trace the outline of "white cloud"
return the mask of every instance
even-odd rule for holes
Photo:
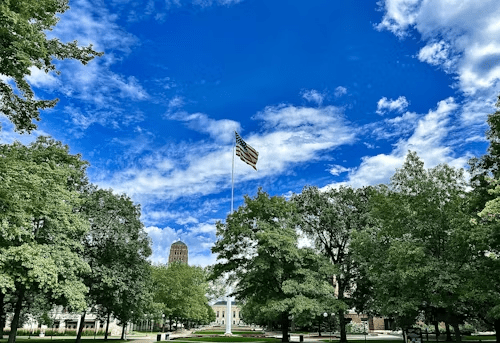
[[[197,225],[190,228],[190,232],[193,234],[211,234],[215,235],[216,229],[215,224],[213,223],[201,223]]]
[[[379,2],[385,13],[381,23],[377,25],[377,29],[386,29],[401,37],[409,34],[413,28],[422,36],[423,41],[428,43],[419,52],[418,57],[421,61],[440,66],[447,72],[457,75],[458,87],[467,95],[473,95],[479,91],[494,87],[498,89],[500,78],[500,26],[498,18],[500,17],[500,3],[496,0],[438,0],[432,1],[410,0],[387,0]]]
[[[14,125],[4,114],[0,113],[0,144],[11,144],[16,141],[20,142],[25,145],[27,145],[35,141],[36,141],[37,137],[42,136],[51,136],[41,129],[33,130],[29,135],[25,134],[20,134],[16,132]]]
[[[334,93],[335,97],[341,97],[343,95],[347,94],[347,88],[346,88],[342,86],[338,86],[338,88],[337,86]]]
[[[302,92],[302,97],[308,101],[310,102],[314,102],[319,106],[321,106],[323,101],[326,95],[315,90],[307,90]]]
[[[373,136],[378,140],[387,140],[395,138],[404,138],[411,134],[415,128],[418,122],[419,116],[417,113],[411,112],[406,112],[399,116],[385,119],[381,122],[376,122],[365,125],[364,131]]]
[[[176,223],[180,225],[193,224],[197,224],[199,220],[191,216],[189,216],[187,217],[180,218],[176,220]]]
[[[27,80],[30,85],[41,88],[43,87],[45,90],[54,88],[55,87],[60,86],[60,82],[56,76],[52,73],[47,73],[35,67],[30,67],[30,75],[26,77]]]
[[[182,118],[178,112],[176,119],[183,119],[191,127],[207,131],[214,137],[214,142],[202,141],[197,143],[170,145],[158,148],[148,155],[147,163],[135,162],[128,164],[128,168],[101,179],[99,183],[134,196],[134,200],[146,205],[167,199],[215,194],[231,188],[231,165],[233,150],[233,138],[226,141],[216,141],[223,133],[225,125],[233,126],[235,122],[212,119],[203,114],[187,114]],[[235,181],[240,182],[264,178],[289,172],[296,164],[318,160],[326,153],[342,145],[354,143],[356,131],[349,127],[343,118],[342,110],[333,106],[315,108],[282,105],[274,107],[267,107],[253,118],[263,122],[264,132],[243,135],[246,142],[259,151],[258,172],[237,159],[235,163]],[[157,168],[163,161],[168,161],[169,169]]]
[[[455,157],[453,153],[453,147],[446,144],[452,129],[449,125],[450,118],[457,111],[458,107],[453,98],[449,98],[439,102],[436,109],[430,111],[419,120],[412,135],[407,139],[398,141],[393,150],[390,154],[381,154],[374,156],[368,156],[364,157],[359,167],[349,172],[348,178],[345,182],[330,184],[323,188],[336,187],[341,184],[348,184],[354,187],[359,187],[389,182],[390,177],[394,174],[396,168],[401,167],[408,150],[416,151],[426,164],[426,167],[433,167],[441,163],[447,163],[454,167],[464,167],[467,161],[468,157]]]
[[[223,142],[234,142],[234,131],[241,132],[241,127],[239,122],[227,119],[223,119],[217,120],[210,118],[204,113],[195,113],[191,114],[181,111],[171,114],[167,114],[167,119],[176,120],[186,122],[189,128],[199,132],[207,133],[215,140]]]
[[[418,55],[418,58],[420,61],[428,63],[432,65],[440,65],[447,71],[449,71],[453,64],[453,61],[449,58],[450,54],[450,48],[448,44],[444,41],[440,41],[425,46],[421,49]]]
[[[404,96],[401,96],[397,98],[399,99],[394,100],[390,99],[389,101],[386,97],[381,98],[379,101],[378,100],[376,113],[380,115],[382,115],[389,111],[395,111],[400,113],[404,111],[408,106],[409,104],[407,100]]]
[[[138,39],[125,31],[116,23],[118,16],[107,11],[106,4],[102,1],[76,0],[71,3],[71,8],[61,15],[61,19],[52,31],[47,32],[48,38],[57,38],[64,42],[72,41],[76,39],[81,46],[92,44],[95,50],[105,52],[104,57],[98,57],[91,61],[85,66],[74,60],[54,61],[61,74],[57,78],[51,73],[47,74],[35,68],[30,69],[32,74],[26,78],[34,88],[41,87],[47,90],[64,94],[69,100],[74,99],[82,100],[84,104],[78,109],[73,109],[71,105],[67,107],[66,111],[74,125],[81,125],[73,128],[75,131],[84,130],[94,123],[115,127],[137,122],[141,116],[133,113],[134,118],[127,112],[124,117],[117,118],[124,115],[119,107],[130,101],[146,100],[149,96],[136,77],[117,74],[111,70],[112,65],[119,62],[118,55],[123,56],[131,52],[133,47],[138,44]]]
[[[47,32],[48,36],[60,38],[64,43],[77,39],[80,45],[87,45],[92,44],[96,50],[108,52],[112,50],[118,50],[122,52],[129,53],[134,45],[138,44],[139,40],[136,37],[122,29],[116,22],[118,18],[116,14],[110,13],[106,8],[105,3],[101,0],[72,0],[70,9],[61,15],[61,19],[52,31]]]
[[[174,96],[173,98],[169,100],[168,107],[169,110],[171,110],[182,107],[184,105],[184,101],[182,97],[178,96]]]
[[[329,171],[331,175],[337,176],[341,174],[342,173],[350,171],[350,169],[348,168],[346,168],[340,165],[331,165]]]

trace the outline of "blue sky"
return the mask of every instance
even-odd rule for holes
[[[416,150],[429,168],[443,162],[463,168],[470,157],[483,154],[487,146],[484,136],[486,115],[493,112],[500,85],[500,4],[497,0],[351,0],[271,1],[251,0],[70,0],[70,8],[48,35],[66,41],[77,39],[82,44],[92,44],[106,55],[84,66],[72,61],[56,61],[62,75],[46,74],[34,69],[28,80],[40,98],[61,98],[56,108],[43,112],[37,132],[19,137],[3,117],[0,142],[31,141],[39,135],[50,135],[70,146],[72,153],[79,153],[92,164],[88,171],[92,182],[127,194],[142,207],[142,219],[153,242],[153,262],[167,262],[170,244],[179,238],[189,245],[191,263],[206,266],[216,260],[209,250],[215,240],[215,221],[224,219],[230,210],[231,190],[231,157],[235,130],[259,152],[258,171],[235,159],[235,208],[242,204],[244,194],[254,195],[259,186],[272,195],[288,195],[299,192],[307,184],[323,188],[347,184],[355,187],[386,182],[403,161],[408,150]]]

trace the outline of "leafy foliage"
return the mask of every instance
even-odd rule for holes
[[[348,187],[342,187],[321,192],[317,187],[305,187],[300,195],[294,196],[293,200],[297,207],[299,228],[314,242],[317,249],[331,261],[335,268],[332,280],[337,286],[337,298],[345,305],[339,310],[341,341],[346,341],[346,323],[343,310],[353,306],[351,299],[355,288],[355,281],[358,277],[359,271],[353,260],[350,245],[352,234],[363,230],[369,223],[368,208],[368,189],[360,189],[356,190]]]
[[[325,306],[336,306],[333,296],[332,287],[328,282],[328,275],[332,274],[331,264],[311,249],[299,249],[295,224],[295,205],[280,197],[272,197],[260,190],[255,198],[245,197],[245,204],[227,218],[226,223],[218,222],[216,226],[218,239],[212,251],[218,254],[218,262],[214,267],[213,276],[218,277],[226,273],[230,274],[232,279],[237,281],[233,294],[244,303],[242,313],[246,322],[272,320],[278,320],[282,325],[283,341],[287,342],[287,334],[291,316],[297,317],[301,315],[321,312]]]
[[[0,80],[0,112],[5,114],[12,122],[18,132],[30,132],[37,127],[31,120],[39,120],[39,110],[54,107],[58,100],[38,100],[25,77],[31,74],[31,69],[35,67],[47,73],[54,71],[58,73],[52,59],[77,59],[85,65],[96,56],[100,56],[103,54],[93,50],[91,44],[87,47],[79,47],[77,41],[63,43],[57,39],[47,39],[46,32],[54,27],[59,19],[57,15],[63,13],[69,8],[67,0],[5,0],[0,3],[0,73],[14,81],[15,87],[8,81]]]
[[[150,240],[146,233],[140,220],[140,207],[136,205],[125,194],[119,195],[115,194],[110,190],[103,190],[90,186],[84,198],[81,211],[85,214],[91,224],[90,229],[83,240],[83,258],[90,266],[90,272],[84,276],[84,280],[89,290],[87,297],[87,305],[92,308],[98,305],[101,312],[111,312],[124,323],[130,320],[134,311],[137,316],[150,300],[147,283],[150,278],[150,271],[149,264],[146,259],[151,255]],[[82,337],[80,329],[78,340]]]
[[[81,241],[88,228],[88,223],[82,215],[75,210],[80,205],[79,188],[86,183],[85,168],[87,164],[79,155],[70,155],[68,147],[47,137],[40,137],[28,147],[18,143],[0,146],[0,292],[4,294],[8,293],[15,298],[13,327],[16,327],[26,293],[39,293],[56,303],[79,309],[85,308],[84,294],[88,291],[79,277],[89,270],[89,266],[79,255],[82,249]],[[12,330],[9,342],[14,342],[15,330]]]
[[[152,271],[154,296],[154,302],[161,305],[161,313],[171,320],[175,320],[187,322],[208,323],[216,319],[212,309],[208,304],[207,292],[208,286],[204,270],[200,267],[192,266],[182,263],[175,262],[168,265],[156,265],[152,267]]]
[[[458,324],[463,321],[469,310],[467,303],[467,278],[473,271],[470,262],[476,257],[475,240],[479,241],[479,234],[471,228],[467,205],[466,186],[463,170],[454,169],[446,165],[440,165],[431,169],[424,169],[423,163],[414,152],[409,152],[402,168],[397,170],[388,186],[382,185],[371,198],[372,212],[377,224],[371,228],[355,235],[353,248],[357,257],[364,267],[373,286],[375,305],[382,314],[394,316],[403,324],[413,323],[420,311],[425,311],[429,320],[440,320],[448,322],[458,329]]]

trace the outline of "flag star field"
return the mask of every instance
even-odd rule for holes
[[[358,187],[388,182],[395,169],[400,167],[408,150],[416,151],[428,168],[444,162],[456,167],[467,167],[468,158],[486,153],[486,115],[493,112],[500,85],[500,0],[309,0],[70,0],[70,8],[48,36],[92,46],[105,54],[84,66],[75,61],[56,61],[60,75],[33,69],[28,79],[39,98],[60,98],[56,107],[42,112],[38,128],[30,135],[18,135],[3,116],[0,142],[30,142],[40,135],[49,135],[69,145],[71,152],[90,162],[88,171],[91,182],[119,193],[127,193],[142,209],[142,220],[153,243],[152,262],[167,263],[170,245],[179,238],[189,246],[189,264],[205,266],[216,262],[210,250],[216,238],[215,221],[224,220],[231,208],[231,173],[236,131],[246,143],[258,152],[257,171],[236,157],[234,161],[234,207],[242,206],[244,194],[255,195],[259,187],[271,195],[290,196],[309,184],[322,188],[343,185]]]

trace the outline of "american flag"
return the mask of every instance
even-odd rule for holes
[[[244,141],[239,135],[236,131],[235,133],[236,137],[236,155],[239,156],[242,161],[248,164],[254,168],[256,170],[257,170],[256,165],[258,158],[258,152]]]

